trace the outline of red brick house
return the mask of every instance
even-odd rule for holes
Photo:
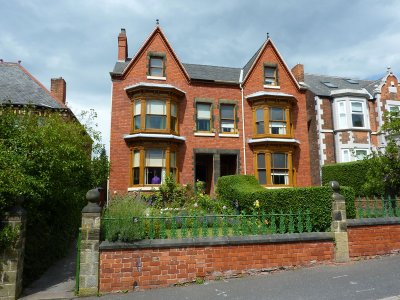
[[[377,80],[361,80],[345,77],[305,74],[303,65],[297,65],[292,69],[301,85],[307,88],[307,106],[310,117],[315,111],[315,116],[310,118],[312,124],[310,132],[310,143],[312,160],[319,160],[319,164],[315,164],[312,168],[315,172],[317,167],[327,164],[353,161],[361,159],[375,150],[386,147],[385,135],[380,132],[384,119],[384,113],[388,111],[400,111],[400,93],[398,93],[398,80],[389,67],[386,75],[382,78]]]
[[[110,190],[122,193],[137,190],[148,190],[159,185],[167,175],[173,175],[181,184],[192,184],[197,180],[206,181],[207,192],[213,192],[215,183],[220,176],[232,174],[254,174],[262,185],[270,187],[307,186],[311,184],[308,114],[306,104],[306,88],[300,85],[269,37],[243,68],[234,68],[182,63],[158,25],[134,56],[129,59],[126,33],[123,28],[118,37],[118,60],[111,74],[112,86],[112,108],[110,154],[111,163]]]

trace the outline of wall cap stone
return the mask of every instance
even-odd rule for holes
[[[347,226],[350,227],[366,226],[381,225],[389,225],[400,224],[400,217],[387,217],[383,218],[372,218],[352,219],[348,219],[347,222]]]
[[[103,241],[100,245],[100,250],[111,250],[157,248],[175,248],[188,247],[211,246],[228,246],[254,244],[283,243],[313,242],[320,241],[333,241],[334,238],[331,232],[317,232],[313,233],[302,233],[284,234],[262,235],[243,236],[235,237],[196,238],[174,239],[156,239],[152,240],[146,239],[131,243]]]

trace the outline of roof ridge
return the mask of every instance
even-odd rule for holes
[[[212,65],[202,64],[186,63],[182,62],[182,64],[189,65],[205,66],[214,67],[222,68],[237,69],[241,70],[243,68],[239,67],[234,67],[220,66]]]

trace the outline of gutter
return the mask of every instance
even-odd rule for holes
[[[243,69],[241,69],[239,82],[240,82],[239,86],[241,90],[241,103],[242,107],[241,112],[242,112],[241,116],[242,120],[242,133],[243,143],[242,141],[243,147],[244,165],[244,175],[248,174],[247,173],[246,153],[246,146],[245,139],[246,141],[245,134],[245,130],[244,111],[244,92],[242,84],[243,83],[242,78],[243,80]]]

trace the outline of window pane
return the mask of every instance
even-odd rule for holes
[[[399,106],[395,105],[390,105],[389,107],[389,111],[392,112],[399,112]]]
[[[367,150],[355,150],[356,160],[363,160],[367,155]]]
[[[146,150],[146,157],[145,155],[146,161],[145,160],[146,166],[161,167],[165,166],[165,151],[161,149],[148,149],[150,150]]]
[[[272,161],[271,161],[273,170],[274,169],[276,168],[280,168],[284,169],[287,168],[287,154],[283,153],[273,153],[271,156]]]
[[[353,127],[364,127],[364,116],[361,114],[352,114],[352,121]]]
[[[138,116],[135,116],[134,119],[134,129],[140,129],[141,122],[141,118],[139,114]]]
[[[362,107],[362,103],[358,102],[353,102],[351,103],[352,111],[353,112],[357,112],[362,113],[363,111]]]
[[[260,108],[256,110],[256,122],[263,121],[264,121],[264,110],[261,108]]]
[[[197,118],[200,119],[210,119],[211,114],[210,107],[211,109],[211,104],[199,103],[197,105]]]
[[[161,77],[163,76],[163,72],[162,68],[150,68],[150,76],[156,76]]]
[[[135,150],[133,153],[133,167],[139,167],[140,165],[140,152],[139,150]]]
[[[176,153],[174,152],[170,152],[170,166],[171,168],[175,168],[176,166]]]
[[[163,66],[163,58],[159,57],[154,57],[150,58],[150,67],[155,67],[162,68]]]
[[[265,77],[270,77],[274,78],[275,76],[275,72],[276,68],[274,67],[264,67],[264,73]]]
[[[163,180],[165,175],[165,169],[160,167],[146,167],[145,170],[145,184],[160,184]]]
[[[264,123],[263,121],[261,122],[257,122],[256,125],[257,134],[264,134]]]
[[[270,120],[277,120],[279,121],[286,120],[285,114],[285,110],[281,108],[270,108]]]
[[[258,180],[259,184],[264,185],[266,184],[266,171],[264,170],[258,170]]]
[[[234,119],[234,106],[232,105],[221,105],[221,118],[224,119]]]
[[[160,100],[148,100],[147,103],[147,114],[160,115],[166,115],[165,102],[166,101]]]
[[[342,162],[349,162],[350,160],[349,154],[349,150],[348,149],[344,149],[343,151],[342,149],[342,157],[343,155],[342,160]]]
[[[166,116],[151,115],[147,115],[146,118],[146,128],[153,129],[166,129]]]
[[[171,116],[176,117],[177,117],[177,105],[175,103],[171,103]]]
[[[264,153],[260,153],[258,154],[257,155],[257,165],[258,169],[265,169],[265,155]]]
[[[276,184],[287,185],[288,183],[288,176],[287,171],[281,172],[283,171],[280,171],[272,170],[271,176],[271,180],[272,184]]]
[[[234,132],[234,121],[228,120],[222,120],[221,123],[221,128],[222,132]]]
[[[286,134],[286,123],[284,122],[270,122],[270,133],[273,134]]]
[[[135,101],[134,113],[135,117],[136,115],[140,115],[141,113],[141,101],[139,100],[140,101]]]
[[[210,131],[210,122],[211,124],[210,120],[199,120],[198,118],[197,123],[197,130],[200,131]]]
[[[138,167],[136,168],[134,168],[133,171],[133,184],[139,184],[139,180],[140,176],[139,174],[140,172],[140,168]]]

